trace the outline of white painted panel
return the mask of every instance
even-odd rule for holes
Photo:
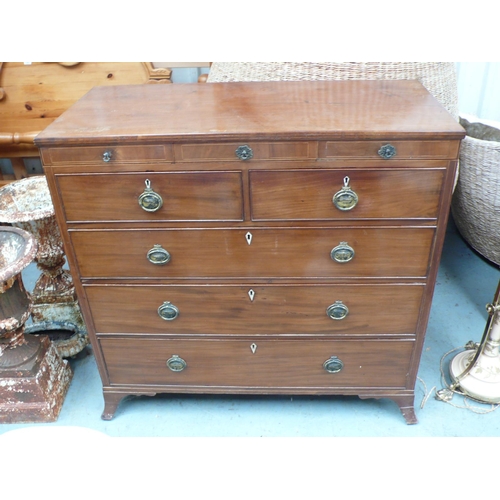
[[[494,120],[500,122],[500,63],[489,63],[489,69],[485,78],[484,93],[479,113],[482,118]]]
[[[500,121],[500,62],[461,62],[457,64],[457,75],[459,108],[460,114],[467,114],[490,120]]]
[[[461,114],[477,115],[481,98],[483,94],[483,83],[484,77],[488,63],[457,63],[457,70],[458,98],[459,106],[459,110]]]

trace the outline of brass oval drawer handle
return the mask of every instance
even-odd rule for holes
[[[340,242],[340,244],[332,249],[330,253],[331,259],[339,263],[346,263],[352,260],[355,256],[355,252],[353,248],[346,242]]]
[[[253,156],[253,150],[247,145],[241,145],[243,146],[239,146],[236,150],[235,153],[238,158],[242,160],[248,160],[252,158]]]
[[[187,368],[187,364],[185,360],[181,358],[177,355],[173,355],[172,357],[168,359],[166,363],[168,368],[172,371],[175,372],[180,372]]]
[[[359,199],[357,194],[349,187],[350,179],[347,175],[344,179],[344,184],[340,191],[337,192],[333,197],[332,201],[335,207],[342,211],[347,211],[353,209],[357,204]]]
[[[164,265],[168,263],[171,259],[170,253],[166,250],[159,244],[155,244],[147,253],[147,258],[150,263],[157,265]]]
[[[110,162],[112,158],[112,151],[107,150],[106,152],[105,150],[102,156],[102,160],[105,162]]]
[[[323,368],[329,373],[336,373],[340,372],[343,368],[344,367],[344,363],[336,356],[331,356],[330,358],[323,363]]]
[[[163,203],[162,197],[151,188],[151,182],[148,178],[144,181],[146,186],[144,191],[138,198],[138,202],[142,209],[148,212],[154,212],[158,210],[162,207]]]
[[[349,314],[349,310],[347,306],[340,301],[336,301],[335,303],[331,305],[327,308],[326,312],[329,317],[334,320],[341,320],[345,318]]]
[[[386,144],[381,147],[378,151],[378,153],[380,157],[385,159],[389,159],[395,156],[396,154],[396,148],[390,144]]]
[[[162,319],[167,321],[171,321],[175,319],[180,315],[179,310],[176,306],[171,303],[167,301],[165,301],[158,309],[158,314]]]

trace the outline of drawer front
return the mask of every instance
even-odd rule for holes
[[[346,169],[344,170],[320,170],[260,171],[254,170],[250,172],[251,204],[252,219],[256,221],[291,220],[383,219],[435,219],[438,214],[439,201],[445,169],[356,170]],[[333,198],[346,184],[358,196],[357,204],[349,210],[341,210],[334,205]]]
[[[201,278],[265,278],[270,277],[287,278],[386,277],[425,277],[428,270],[430,250],[434,236],[434,228],[359,228],[346,227],[331,229],[229,229],[85,230],[69,231],[75,251],[81,276],[85,278]],[[154,264],[149,259],[155,262],[170,259],[164,265]],[[160,245],[159,249],[155,253],[155,245]]]
[[[241,172],[178,172],[158,173],[57,175],[56,177],[66,216],[67,222],[90,221],[214,221],[239,221],[243,218],[242,184]],[[147,187],[147,180],[150,184],[149,187],[162,198],[163,203],[157,211],[151,212],[144,210],[139,204],[138,200]]]
[[[67,165],[96,164],[104,167],[116,164],[167,161],[173,161],[173,150],[172,145],[165,145],[115,146],[99,146],[44,148],[41,152],[44,163],[48,165]]]
[[[257,160],[304,160],[316,158],[317,150],[317,142],[303,142],[299,141],[291,142],[251,142],[230,143],[198,144],[184,144],[174,145],[176,161],[232,161],[239,160],[252,163]]]
[[[207,389],[211,387],[238,388],[355,388],[405,388],[414,341],[375,341],[273,340],[165,340],[126,338],[100,340],[106,363],[111,385],[136,385],[196,386]],[[173,372],[166,363],[176,355],[183,361],[177,359],[179,367],[186,366],[180,371]],[[333,373],[325,370],[324,363],[334,357],[330,367],[341,370]]]
[[[237,335],[298,334],[333,335],[406,334],[411,335],[415,333],[424,285],[246,285],[107,285],[84,285],[97,334],[116,333],[149,333],[170,335],[183,334]],[[167,319],[160,318],[159,307],[163,307]]]
[[[320,142],[318,154],[319,158],[357,158],[378,159],[385,158],[378,153],[384,146],[391,145],[394,147],[394,155],[389,158],[393,161],[399,159],[455,159],[458,153],[459,141],[372,141],[368,140],[366,141],[330,141]]]

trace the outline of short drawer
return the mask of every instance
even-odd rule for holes
[[[131,385],[199,387],[207,389],[211,387],[238,388],[380,388],[405,388],[414,341],[378,341],[272,340],[168,340],[125,338],[107,338],[100,340],[111,385]],[[181,371],[172,371],[167,364],[174,368]]]
[[[208,278],[275,278],[412,277],[424,278],[427,274],[431,250],[435,232],[433,227],[415,228],[402,227],[382,228],[371,227],[365,228],[342,227],[330,229],[304,228],[175,229],[73,230],[69,232],[75,252],[80,274],[84,278],[172,278],[185,279]]]
[[[209,172],[177,172],[114,174],[91,174],[55,175],[67,220],[71,222],[94,221],[205,221],[239,221],[243,218],[242,184],[241,172],[228,172],[213,171]],[[162,204],[157,211],[148,211],[139,205],[139,198],[148,188],[161,197]]]
[[[251,142],[230,143],[176,144],[174,148],[176,161],[209,161],[213,160],[220,161],[244,161],[250,163],[260,160],[304,160],[316,158],[317,150],[317,143],[304,141],[276,142]]]
[[[357,141],[325,141],[319,143],[318,154],[318,158],[348,158],[387,159],[391,161],[402,159],[455,159],[458,153],[459,141],[406,141],[396,140],[384,141],[376,140]],[[388,149],[390,158],[384,156]]]
[[[210,335],[281,334],[348,335],[415,334],[424,285],[256,285],[111,285],[84,285],[97,334],[122,333],[148,333],[169,335],[186,334]]]
[[[119,164],[151,162],[165,161],[169,162],[173,161],[173,147],[169,144],[149,145],[125,146],[121,145],[109,146],[62,147],[56,148],[42,148],[41,153],[44,164],[57,166],[62,165],[67,165],[96,164],[104,167]]]
[[[423,169],[355,170],[346,168],[335,170],[296,170],[284,171],[272,170],[260,171],[254,170],[250,171],[251,208],[252,219],[256,221],[295,220],[390,219],[435,219],[438,214],[439,202],[445,169]],[[357,198],[354,206],[346,210],[337,207],[333,201],[334,196],[343,192],[344,187],[351,190]]]

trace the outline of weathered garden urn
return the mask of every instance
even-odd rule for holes
[[[62,239],[56,222],[54,210],[45,176],[34,176],[9,183],[0,189],[0,222],[12,224],[34,235],[39,246],[35,260],[41,273],[32,291],[33,308],[31,317],[33,325],[28,327],[26,331],[30,333],[57,331],[66,333],[53,341],[62,357],[76,356],[88,343],[88,337],[79,306],[70,272],[63,268],[65,261]]]
[[[52,422],[57,419],[72,378],[72,372],[67,360],[62,359],[55,347],[46,336],[36,336],[24,333],[25,324],[31,313],[32,304],[30,296],[25,290],[22,279],[22,272],[35,258],[37,247],[36,239],[29,233],[16,227],[0,226],[0,423]]]

